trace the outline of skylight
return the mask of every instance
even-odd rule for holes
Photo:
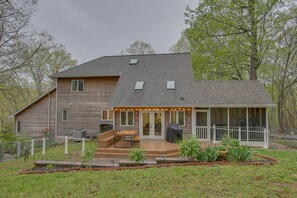
[[[175,88],[175,81],[167,81],[167,90],[174,90]]]
[[[138,59],[131,59],[130,61],[130,65],[137,65],[138,61]]]
[[[145,81],[137,81],[134,89],[137,90],[143,90],[144,82]]]

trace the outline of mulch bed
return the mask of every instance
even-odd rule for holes
[[[105,171],[126,170],[140,169],[155,168],[169,167],[184,166],[199,166],[203,165],[203,166],[224,165],[238,164],[241,165],[271,165],[276,164],[277,160],[272,158],[256,154],[253,155],[255,155],[264,159],[264,160],[259,161],[237,162],[222,161],[208,162],[198,162],[176,163],[167,163],[152,165],[133,166],[121,167],[93,167],[89,168],[79,167],[55,167],[55,168],[51,170],[47,170],[47,168],[43,166],[38,168],[39,167],[36,167],[24,170],[19,173],[22,174],[39,174],[50,173],[65,172],[86,171]]]

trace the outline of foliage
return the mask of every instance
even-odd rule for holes
[[[89,167],[91,166],[91,162],[95,154],[95,148],[89,145],[85,147],[85,150],[83,155],[82,156],[82,162],[84,167]]]
[[[51,170],[55,168],[56,167],[52,164],[49,164],[46,166],[48,170]]]
[[[141,161],[143,162],[144,161],[146,157],[146,153],[144,149],[142,148],[138,148],[136,147],[134,148],[130,151],[129,156],[130,160],[134,162],[141,162]]]
[[[216,161],[219,155],[219,151],[218,147],[214,146],[208,146],[208,147],[198,153],[197,158],[196,156],[197,161],[204,162],[212,162]]]
[[[140,41],[139,39],[133,43],[128,47],[130,48],[126,48],[125,52],[123,51],[121,52],[122,54],[135,55],[152,54],[155,54],[155,51],[150,43],[147,43],[143,41]]]
[[[0,133],[0,143],[1,141],[4,142],[12,142],[17,140],[15,133],[11,132],[6,132],[4,133]]]
[[[218,151],[225,151],[226,149],[227,148],[223,145],[218,145],[220,146],[217,146]]]
[[[226,147],[235,146],[240,146],[240,141],[236,139],[233,138],[226,133],[225,133],[222,138],[222,142],[221,140],[222,145]]]
[[[228,148],[228,160],[231,161],[236,161],[234,162],[243,161],[249,161],[251,159],[252,151],[250,147],[248,146],[232,146]]]
[[[181,36],[179,40],[178,40],[176,44],[172,45],[169,50],[170,52],[177,53],[181,53],[190,52],[191,50],[191,46],[189,41],[186,36],[186,35],[184,30],[181,34]]]
[[[179,152],[181,156],[186,157],[191,161],[194,161],[198,154],[199,154],[200,144],[198,139],[193,136],[192,137],[186,138],[185,138],[181,141],[178,142],[179,148]]]

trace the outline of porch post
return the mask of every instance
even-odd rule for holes
[[[263,148],[267,149],[268,147],[268,134],[266,128],[264,128],[264,143]]]
[[[216,127],[214,123],[213,126],[213,143],[216,143]]]
[[[268,119],[269,121],[268,116],[268,109],[267,107],[265,111],[266,115],[266,127],[267,141],[267,149],[269,146],[269,126]]]
[[[248,110],[248,106],[246,109],[246,126],[247,130],[246,128],[247,134],[247,142],[249,142],[249,121]]]
[[[192,107],[192,134],[195,135],[196,139],[197,137],[197,135],[196,132],[197,134],[196,129],[196,116],[195,109],[196,108]]]
[[[113,130],[115,130],[115,121],[116,117],[114,116],[116,116],[115,109],[113,109]]]
[[[211,117],[210,106],[207,114],[208,118],[207,117],[208,121],[207,126],[208,124],[207,129],[207,133],[208,139],[210,142],[211,138],[210,131],[211,123],[211,119],[210,121]]]
[[[230,117],[229,112],[229,106],[227,109],[227,124],[228,138],[229,136],[230,124],[229,121],[230,123],[230,119],[229,115]]]
[[[238,127],[238,132],[239,134],[238,135],[240,143],[241,141],[241,127]]]

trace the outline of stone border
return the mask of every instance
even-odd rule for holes
[[[155,168],[169,167],[188,166],[201,166],[226,165],[236,164],[241,165],[272,165],[278,162],[276,161],[278,160],[268,157],[257,154],[254,154],[254,155],[262,158],[268,161],[259,161],[239,162],[220,161],[210,162],[196,162],[176,163],[167,163],[152,165],[133,166],[121,167],[93,167],[89,168],[77,167],[73,167],[57,170],[48,170],[36,171],[32,171],[32,168],[21,171],[20,174],[38,174],[51,173],[64,172],[85,171],[105,171],[126,170],[140,169]]]

